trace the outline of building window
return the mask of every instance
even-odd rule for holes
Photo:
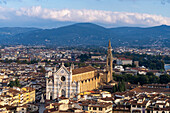
[[[99,107],[99,111],[102,111],[102,109],[103,108]]]
[[[61,78],[62,81],[65,81],[66,78],[63,76]]]
[[[136,105],[132,105],[132,107],[136,107]]]
[[[93,107],[93,110],[96,110],[96,107]]]

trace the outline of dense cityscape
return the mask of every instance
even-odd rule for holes
[[[3,112],[16,112],[20,113],[35,112],[53,113],[62,112],[99,112],[97,113],[105,112],[109,113],[113,112],[118,113],[128,112],[139,113],[144,111],[156,113],[159,112],[169,113],[170,107],[170,74],[169,61],[170,51],[168,48],[158,49],[147,49],[129,48],[121,47],[112,49],[110,41],[108,47],[109,48],[103,47],[92,48],[70,47],[48,48],[45,46],[24,46],[22,45],[1,47],[0,54],[0,79],[1,93],[0,110]]]
[[[0,113],[170,113],[170,12],[170,0],[0,0]]]

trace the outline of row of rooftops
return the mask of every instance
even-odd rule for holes
[[[151,108],[152,107],[154,108],[152,109],[165,110],[170,110],[170,97],[162,93],[154,92],[139,92],[132,90],[130,91],[122,92],[118,92],[114,93],[108,97],[102,97],[102,92],[100,91],[92,91],[86,92],[80,95],[75,96],[73,99],[68,99],[64,97],[61,97],[55,100],[58,100],[58,102],[52,102],[48,100],[46,100],[46,107],[48,110],[48,106],[51,104],[54,106],[58,106],[62,105],[63,100],[68,100],[67,103],[67,104],[74,105],[72,104],[77,104],[81,106],[83,109],[83,106],[94,107],[99,107],[104,108],[111,105],[113,108],[113,110],[125,110],[130,111],[130,109],[134,109],[134,105],[135,106],[136,106],[135,108],[142,108],[146,110]],[[109,94],[109,92],[105,92],[103,93]]]

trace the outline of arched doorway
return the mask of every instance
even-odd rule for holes
[[[52,93],[53,92],[49,92],[50,101],[51,100],[53,100]]]
[[[61,90],[61,95],[62,97],[66,97],[66,93],[64,89]]]

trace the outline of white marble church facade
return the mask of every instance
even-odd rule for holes
[[[49,100],[55,99],[59,97],[63,96],[67,98],[72,97],[76,94],[80,92],[79,86],[79,82],[72,81],[72,69],[70,69],[70,72],[64,65],[63,63],[62,65],[57,71],[56,68],[52,71],[48,72],[46,76],[46,99]]]

